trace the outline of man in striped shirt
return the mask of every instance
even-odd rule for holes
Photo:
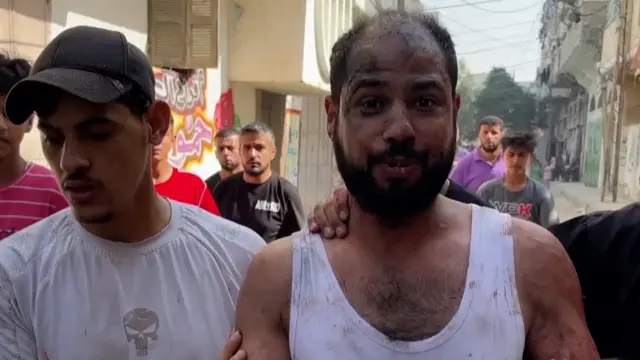
[[[5,97],[12,86],[29,74],[30,64],[24,59],[12,59],[0,54],[0,240],[66,207],[67,203],[61,192],[54,176],[50,170],[42,166],[26,161],[20,154],[20,146],[25,133],[29,132],[33,125],[33,118],[21,125],[12,125],[5,116],[4,104]]]

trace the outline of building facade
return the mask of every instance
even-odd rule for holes
[[[603,32],[607,24],[607,0],[586,0],[575,2],[552,0],[546,0],[543,7],[539,37],[541,48],[541,58],[537,78],[539,99],[546,108],[548,115],[548,139],[547,160],[554,156],[570,169],[564,174],[567,180],[584,181],[587,172],[587,185],[598,186],[593,180],[593,166],[599,167],[599,161],[594,162],[592,153],[596,150],[587,148],[588,130],[598,131],[588,125],[590,118],[595,119],[596,109],[591,110],[591,100],[599,97],[603,85],[598,69],[602,51]],[[587,162],[587,153],[590,157]]]
[[[156,71],[156,95],[170,104],[175,120],[176,144],[169,157],[173,165],[205,178],[220,169],[214,154],[213,137],[218,129],[232,126],[237,127],[258,120],[268,123],[275,131],[278,153],[272,167],[297,185],[307,208],[327,197],[332,189],[341,183],[334,162],[332,146],[326,134],[324,99],[329,90],[329,58],[331,46],[359,17],[371,15],[379,8],[397,8],[398,0],[283,0],[275,1],[253,0],[110,0],[4,0],[0,9],[0,48],[12,55],[34,60],[48,42],[66,28],[79,25],[90,25],[121,31],[129,41],[147,53]],[[43,163],[38,133],[34,131],[23,141],[23,153],[31,160]],[[405,0],[404,5],[407,10],[422,10],[420,0]]]

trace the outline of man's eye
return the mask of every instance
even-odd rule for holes
[[[51,145],[55,146],[59,146],[63,144],[64,142],[64,138],[59,136],[53,136],[43,135],[44,142]]]
[[[359,106],[362,112],[367,113],[375,113],[380,112],[384,105],[383,102],[377,99],[373,99],[369,98],[371,99],[366,99],[360,102]]]
[[[94,132],[96,133],[91,133],[87,136],[90,140],[95,141],[103,141],[108,139],[111,135],[111,133],[99,132]]]
[[[421,98],[416,101],[416,104],[419,109],[420,108],[424,109],[428,109],[432,108],[435,104],[435,102],[431,99],[425,98]]]

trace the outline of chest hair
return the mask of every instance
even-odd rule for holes
[[[447,325],[458,310],[465,286],[466,267],[456,266],[448,266],[443,269],[439,269],[429,274],[420,273],[412,274],[393,271],[376,271],[363,276],[358,276],[351,271],[351,275],[339,276],[341,287],[347,299],[360,316],[376,329],[391,340],[402,341],[415,341],[432,337],[438,333]]]

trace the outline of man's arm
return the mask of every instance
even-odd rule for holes
[[[288,236],[300,230],[305,225],[305,216],[303,206],[297,188],[292,184],[286,181],[283,181],[283,190],[286,201],[287,202],[285,210],[286,210],[281,227],[278,233],[279,238]]]
[[[552,225],[559,223],[559,215],[555,208],[555,203],[552,195],[549,190],[545,188],[542,194],[542,198],[539,207],[539,217],[540,225],[546,228]]]
[[[32,328],[24,319],[18,307],[11,280],[8,277],[4,269],[0,268],[0,359],[10,359],[37,360],[38,356],[35,338]]]
[[[288,322],[289,316],[292,270],[292,243],[288,237],[271,243],[252,260],[238,298],[236,313],[236,328],[242,335],[242,347],[250,360],[291,360],[288,341]]]
[[[516,272],[519,296],[527,328],[525,354],[528,359],[565,359],[600,360],[598,352],[586,325],[579,282],[574,268],[567,254],[561,244],[551,233],[539,226],[525,220],[513,219],[513,227],[516,246]]]

